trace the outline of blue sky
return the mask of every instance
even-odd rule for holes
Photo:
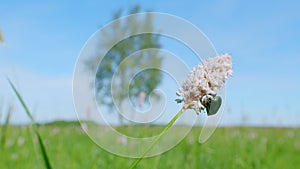
[[[233,58],[234,77],[227,83],[226,111],[221,122],[225,124],[241,124],[245,123],[252,124],[287,125],[300,126],[300,107],[298,103],[300,76],[298,75],[300,62],[299,42],[300,36],[300,14],[298,9],[300,5],[299,1],[213,1],[174,1],[166,0],[164,1],[51,1],[46,2],[36,1],[1,1],[0,14],[0,28],[6,40],[6,48],[0,47],[0,84],[1,88],[0,99],[6,103],[13,102],[18,105],[6,83],[5,76],[9,76],[15,81],[36,114],[37,119],[67,119],[76,118],[72,103],[72,75],[75,63],[80,50],[86,41],[97,29],[111,21],[112,13],[120,8],[127,8],[138,3],[144,9],[151,9],[152,11],[168,13],[183,18],[192,23],[204,32],[214,45],[218,53],[230,53]],[[13,114],[13,121],[24,121],[26,117],[20,114]]]

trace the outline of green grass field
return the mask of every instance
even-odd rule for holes
[[[171,150],[159,156],[144,159],[138,164],[137,168],[142,169],[167,169],[171,168],[178,169],[245,169],[255,168],[262,169],[291,169],[300,167],[300,129],[288,128],[218,128],[209,141],[204,144],[198,144],[198,139],[200,128],[195,127],[182,142]],[[134,160],[134,159],[120,157],[109,153],[95,145],[82,130],[79,124],[74,122],[70,123],[61,122],[40,126],[39,129],[49,155],[52,166],[56,169],[88,169],[92,168],[107,169],[127,169]],[[8,126],[5,145],[1,147],[0,160],[0,168],[7,169],[39,169],[44,168],[43,160],[40,154],[37,139],[31,137],[34,135],[28,126]],[[145,135],[149,135],[149,133],[159,131],[162,127],[150,127],[148,126],[141,129]],[[117,129],[124,132],[133,133],[132,128],[124,127]]]

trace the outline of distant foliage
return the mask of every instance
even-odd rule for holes
[[[130,98],[137,102],[139,94],[142,92],[146,95],[145,99],[147,100],[150,94],[159,84],[162,78],[162,74],[161,71],[154,69],[149,69],[138,73],[133,80],[129,78],[135,74],[140,65],[156,65],[156,67],[161,67],[162,61],[162,57],[158,55],[158,53],[154,51],[140,52],[137,58],[123,66],[119,66],[121,62],[130,55],[140,50],[152,48],[160,48],[159,39],[159,35],[153,34],[143,34],[130,37],[123,40],[114,45],[113,43],[116,39],[119,40],[127,32],[137,32],[137,30],[145,30],[149,31],[153,30],[152,24],[152,18],[150,14],[146,14],[144,18],[128,19],[124,19],[115,23],[113,29],[103,33],[100,41],[99,48],[97,52],[100,53],[97,57],[90,58],[86,63],[87,67],[92,70],[97,70],[96,79],[96,85],[97,99],[99,103],[113,108],[114,104],[111,93],[112,86],[116,94],[115,96],[115,104],[121,109],[122,102],[128,97],[128,93],[123,91],[127,91],[129,85],[129,90]],[[139,6],[134,6],[128,13],[132,14],[140,12]],[[120,10],[114,14],[113,19],[119,19],[122,15],[122,10]],[[111,82],[113,75],[117,78],[116,82]],[[108,53],[105,54],[101,53],[105,49],[109,49]],[[117,69],[119,73],[114,75]],[[100,64],[98,65],[100,59],[102,59]],[[114,46],[111,49],[110,46]]]

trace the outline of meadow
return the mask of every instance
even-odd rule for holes
[[[233,169],[237,168],[242,169],[250,169],[254,168],[265,169],[300,168],[300,128],[277,128],[233,127],[222,127],[218,128],[211,138],[205,144],[198,144],[198,138],[201,127],[194,127],[188,135],[174,148],[161,155],[144,159],[138,164],[137,169],[166,169],[170,168],[179,169]],[[127,169],[135,159],[120,157],[112,154],[102,149],[93,142],[84,132],[81,128],[79,122],[55,122],[43,125],[39,125],[39,131],[44,142],[52,167],[56,169],[80,169],[84,168],[89,169]],[[39,147],[35,145],[39,143],[30,126],[14,126],[10,125],[6,127],[5,143],[1,146],[0,157],[0,168],[7,169],[38,169],[45,168]],[[117,129],[123,132],[134,133],[138,130],[145,135],[151,135],[152,132],[161,130],[162,126],[146,126],[138,128],[124,127],[120,127]]]

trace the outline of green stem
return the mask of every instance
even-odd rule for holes
[[[141,156],[131,165],[129,169],[132,169],[136,167],[136,166],[145,156],[153,147],[159,140],[168,130],[175,122],[182,114],[183,113],[185,109],[183,107],[172,119],[163,130],[154,140],[147,148]]]
[[[37,135],[38,139],[38,142],[41,149],[41,153],[42,153],[46,168],[48,169],[52,169],[49,158],[42,139],[38,130],[38,126],[29,110],[29,109],[26,104],[20,93],[18,91],[12,82],[8,79],[7,79],[10,85],[17,96],[18,99],[22,105],[26,112],[28,117],[30,118],[32,127],[33,127],[33,132]]]

